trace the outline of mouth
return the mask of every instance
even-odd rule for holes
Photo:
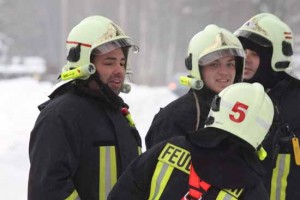
[[[246,72],[250,72],[253,71],[249,68],[245,68],[244,71]]]
[[[112,87],[117,88],[121,87],[122,83],[123,83],[123,79],[119,78],[114,78],[109,81],[109,82]]]
[[[227,83],[231,80],[227,79],[217,79],[216,82],[224,84],[225,83]]]
[[[110,82],[115,84],[119,84],[123,81],[120,79],[116,78],[110,81]]]

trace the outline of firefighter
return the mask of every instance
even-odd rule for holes
[[[60,76],[60,81],[49,94],[50,100],[40,106],[41,111],[31,132],[29,148],[30,168],[28,187],[28,200],[55,199],[77,200],[81,199],[96,200],[105,200],[109,192],[130,162],[140,154],[141,140],[128,111],[128,107],[119,95],[120,92],[129,92],[129,85],[124,82],[127,68],[129,50],[137,48],[119,26],[109,19],[101,16],[91,16],[84,19],[70,31],[66,43],[68,52],[67,61]]]
[[[189,132],[197,130],[203,127],[209,111],[211,102],[214,96],[226,87],[236,82],[240,82],[242,78],[244,63],[244,51],[242,46],[238,39],[230,32],[211,23],[202,30],[193,36],[189,43],[187,57],[185,61],[186,67],[190,75],[187,77],[181,77],[181,82],[191,88],[188,93],[177,99],[166,106],[156,114],[148,131],[145,140],[147,149],[164,140],[175,136],[184,135]]]
[[[154,146],[139,157],[129,166],[114,187],[108,197],[108,200],[120,200],[124,198],[134,200],[147,199],[152,200],[156,199],[167,200],[173,199],[192,200],[200,199],[205,200],[210,200],[214,199],[221,200],[229,199],[234,200],[240,199],[247,200],[259,199],[260,200],[268,200],[269,198],[262,181],[263,169],[258,158],[263,159],[265,155],[261,144],[269,130],[272,123],[274,112],[273,105],[268,95],[265,93],[262,85],[258,83],[236,83],[224,89],[214,98],[210,112],[206,121],[205,127],[189,134],[185,136],[180,136],[171,138]]]
[[[270,133],[270,137],[265,142],[265,146],[269,156],[265,160],[263,164],[267,172],[265,183],[271,200],[293,200],[300,199],[300,193],[299,189],[300,181],[300,150],[299,146],[300,128],[300,120],[299,122],[300,109],[299,105],[300,99],[300,81],[293,73],[295,69],[292,63],[294,47],[294,36],[292,31],[289,26],[277,17],[269,13],[261,13],[251,18],[235,32],[246,50],[246,63],[245,67],[244,80],[249,83],[258,82],[263,85],[271,98],[276,109],[274,120]]]

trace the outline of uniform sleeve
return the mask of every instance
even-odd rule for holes
[[[79,129],[76,125],[76,123],[62,114],[55,113],[54,111],[48,111],[40,114],[31,133],[29,146],[30,168],[28,186],[28,200],[55,199],[65,199],[77,193],[74,189],[74,185],[72,179],[78,165],[78,160],[80,147],[79,142],[80,140]]]
[[[151,181],[155,167],[157,162],[158,152],[159,147],[155,147],[147,151],[141,155],[131,163],[125,171],[118,180],[116,184],[108,196],[108,200],[121,200],[125,199],[136,200],[148,199],[150,190]]]

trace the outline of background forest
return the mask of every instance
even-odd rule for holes
[[[296,40],[296,54],[299,44],[296,39],[300,36],[300,12],[300,0],[213,0],[208,1],[200,0],[83,0],[0,0],[0,64],[11,62],[11,57],[16,55],[21,56],[39,56],[45,59],[47,68],[47,75],[44,79],[54,81],[65,62],[66,53],[65,44],[68,33],[74,25],[84,18],[90,15],[102,15],[112,19],[122,27],[125,31],[140,46],[140,53],[132,56],[131,63],[134,74],[133,79],[135,83],[153,86],[162,85],[176,72],[185,70],[184,61],[189,40],[195,33],[203,29],[207,24],[214,23],[231,31],[235,31],[239,27],[250,17],[261,12],[270,12],[278,16],[288,24],[293,29]]]

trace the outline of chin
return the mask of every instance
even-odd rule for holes
[[[111,88],[114,93],[118,95],[119,95],[121,90],[119,89],[113,89]]]
[[[251,79],[252,78],[254,74],[250,73],[246,73],[245,75],[244,73],[244,79]]]

